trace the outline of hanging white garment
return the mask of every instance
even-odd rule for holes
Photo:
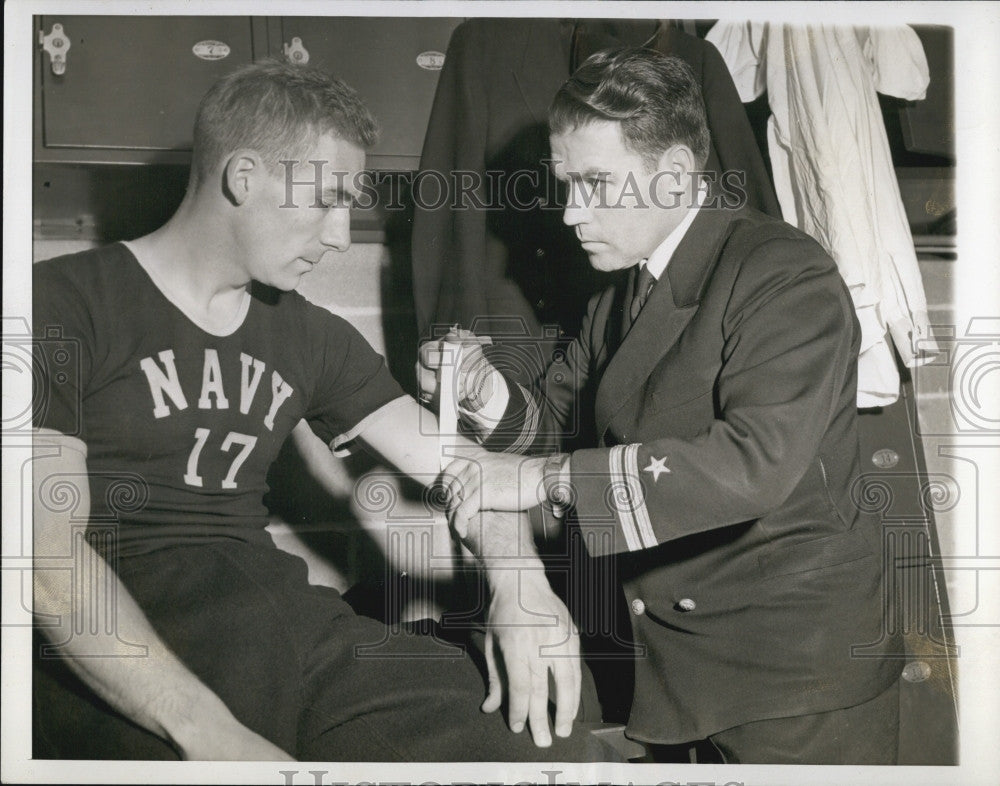
[[[768,143],[776,189],[784,219],[816,238],[834,258],[851,293],[862,331],[858,389],[858,407],[884,406],[895,401],[899,394],[899,377],[889,340],[908,367],[929,361],[938,350],[929,329],[926,300],[910,232],[892,162],[877,92],[910,100],[924,99],[929,81],[927,61],[918,37],[910,27],[866,28],[718,22],[707,35],[726,61],[742,100],[749,103],[766,89],[772,114],[768,126]]]

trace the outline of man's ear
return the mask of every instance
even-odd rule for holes
[[[691,149],[685,144],[678,143],[667,148],[661,155],[658,165],[658,171],[672,170],[676,172],[680,178],[686,179],[696,168],[696,159]]]
[[[663,200],[662,204],[676,204],[677,195],[686,193],[690,185],[692,173],[696,170],[696,159],[690,148],[683,144],[676,144],[669,147],[661,154],[657,164],[656,190],[658,199]]]
[[[228,160],[223,171],[223,188],[228,199],[235,205],[241,205],[247,200],[253,187],[256,175],[263,170],[263,163],[257,153],[252,150],[238,150],[232,154]]]

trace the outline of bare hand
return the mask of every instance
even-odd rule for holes
[[[569,737],[579,704],[581,687],[580,648],[578,634],[566,607],[553,593],[541,569],[514,569],[502,590],[494,593],[489,614],[486,641],[486,656],[489,679],[488,695],[481,708],[491,713],[500,707],[503,695],[503,683],[497,662],[497,653],[501,657],[506,676],[509,709],[508,724],[516,734],[528,723],[535,745],[548,748],[552,741],[548,716],[549,672],[553,677],[555,692],[555,733],[561,737]]]
[[[449,464],[443,472],[450,513],[461,521],[471,519],[478,511],[525,511],[544,502],[543,474],[545,458],[534,457],[528,458],[518,455],[483,452],[473,457],[456,459]]]
[[[478,409],[492,394],[495,384],[494,374],[498,374],[483,354],[482,346],[490,343],[489,337],[479,337],[467,330],[453,329],[444,337],[436,341],[424,343],[419,349],[416,370],[420,400],[437,411],[440,392],[441,366],[447,363],[454,363],[453,353],[457,347],[461,347],[460,366],[455,375],[455,390],[450,392],[457,404],[470,409]]]

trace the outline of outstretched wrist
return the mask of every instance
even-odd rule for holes
[[[489,564],[484,562],[484,571],[491,594],[494,599],[500,597],[516,599],[528,587],[543,583],[545,588],[549,588],[548,580],[545,575],[544,566],[540,559],[536,556],[530,557],[521,557],[491,560]]]
[[[509,586],[520,571],[541,573],[544,567],[534,548],[526,514],[514,512],[501,513],[485,512],[477,516],[475,522],[470,522],[470,531],[465,540],[475,554],[492,590]]]

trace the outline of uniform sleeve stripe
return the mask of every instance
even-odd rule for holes
[[[626,447],[623,458],[624,470],[630,489],[630,496],[634,504],[633,512],[638,533],[644,548],[651,548],[658,545],[658,541],[653,530],[640,478],[638,463],[638,456],[639,444],[632,444]]]
[[[523,426],[520,434],[505,452],[519,453],[526,449],[535,438],[540,418],[540,410],[530,393],[518,384],[517,388],[525,400],[526,408]]]
[[[627,446],[618,445],[611,448],[609,456],[610,494],[627,547],[631,551],[640,550],[642,547],[629,500],[624,500],[620,505],[617,501],[621,493],[631,495],[624,469],[623,457]]]

